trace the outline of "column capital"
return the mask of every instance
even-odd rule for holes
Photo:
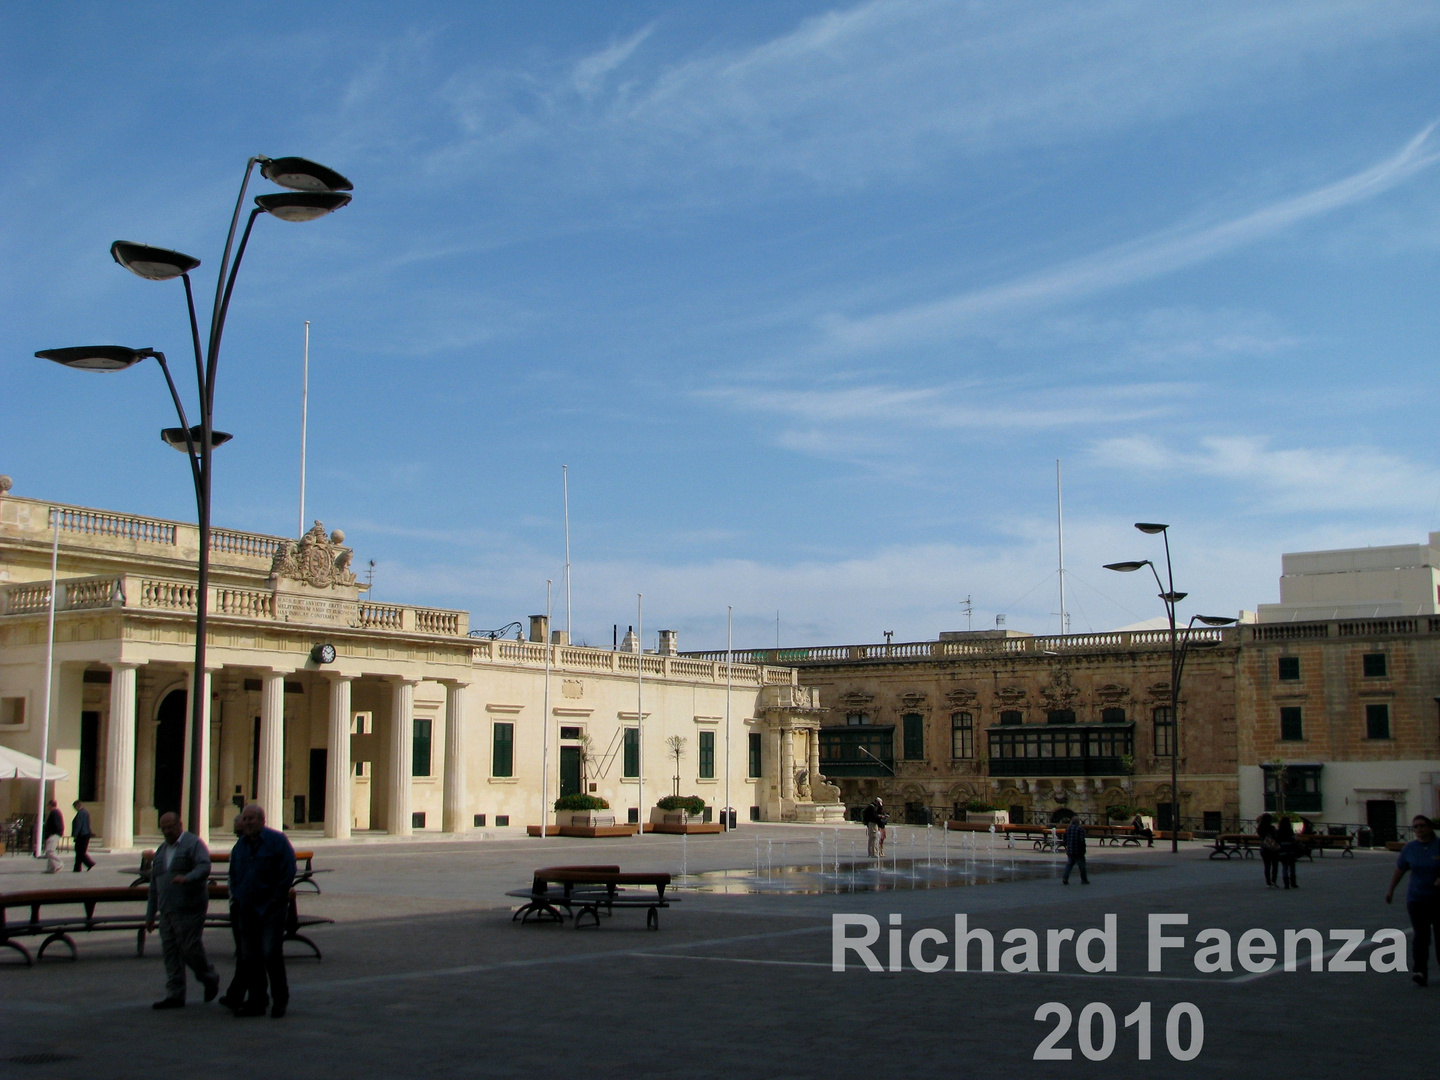
[[[450,689],[458,689],[462,690],[467,688],[473,683],[469,680],[465,680],[448,678],[441,678],[434,681]]]
[[[326,680],[332,683],[347,682],[352,682],[363,677],[363,673],[356,671],[328,669],[319,672]]]

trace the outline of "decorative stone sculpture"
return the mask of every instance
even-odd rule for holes
[[[298,544],[286,542],[276,552],[272,560],[271,575],[276,578],[286,578],[299,581],[318,589],[327,589],[333,586],[349,587],[355,584],[355,576],[349,569],[352,553],[338,546],[345,534],[337,530],[328,537],[322,523],[317,520],[312,528],[301,537]]]

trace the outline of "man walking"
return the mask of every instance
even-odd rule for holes
[[[152,865],[146,916],[146,930],[154,930],[158,922],[167,981],[165,997],[153,1004],[154,1009],[182,1008],[185,1004],[186,990],[185,968],[189,967],[204,987],[204,1001],[212,1001],[218,992],[218,976],[205,953],[202,935],[208,904],[208,881],[211,865],[208,849],[194,834],[185,831],[177,814],[168,812],[160,816],[159,825],[165,841],[155,853]]]
[[[88,855],[88,848],[93,834],[89,814],[78,798],[73,804],[75,814],[72,820],[71,831],[75,854],[74,872],[80,872],[83,866],[86,871],[93,869],[95,862]]]
[[[57,802],[53,799],[48,802],[47,813],[43,824],[42,835],[43,850],[47,863],[46,874],[53,874],[59,872],[63,865],[59,855],[59,842],[65,831],[65,823]]]
[[[232,918],[238,922],[240,951],[238,961],[245,998],[234,1014],[239,1017],[264,1015],[267,1003],[267,981],[271,1018],[281,1018],[287,1011],[289,995],[283,952],[283,942],[296,863],[293,847],[282,832],[266,827],[264,809],[253,803],[245,807],[240,816],[241,835],[232,849],[229,871]]]
[[[869,857],[876,858],[883,857],[888,816],[884,811],[882,799],[878,796],[863,811],[862,818],[867,830],[867,853]]]
[[[1071,817],[1063,839],[1067,859],[1067,863],[1061,882],[1067,886],[1072,869],[1078,866],[1082,884],[1088,884],[1088,877],[1086,865],[1086,833],[1078,815]]]

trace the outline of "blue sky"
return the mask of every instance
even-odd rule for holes
[[[80,375],[27,357],[40,347],[115,342],[185,354],[182,292],[123,273],[106,254],[117,237],[173,247],[203,258],[197,285],[213,273],[246,157],[308,155],[354,180],[354,204],[311,225],[259,221],[232,305],[217,396],[217,424],[237,436],[217,457],[216,524],[290,535],[296,529],[301,328],[312,321],[308,509],[376,563],[376,597],[467,608],[480,628],[543,610],[546,578],[562,581],[561,464],[570,466],[575,639],[605,645],[645,593],[645,628],[678,628],[682,648],[723,648],[726,605],[735,607],[737,645],[785,644],[920,639],[967,625],[959,601],[972,597],[974,626],[1056,632],[1055,459],[1063,460],[1071,629],[1107,630],[1157,615],[1153,589],[1100,563],[1161,554],[1132,521],[1169,521],[1185,609],[1224,614],[1276,599],[1281,551],[1419,541],[1440,523],[1434,387],[1440,236],[1440,7],[1422,3],[1088,3],[1064,5],[911,2],[718,4],[7,5],[1,12],[0,338],[6,361],[0,463],[20,495],[193,519],[185,464],[155,436],[174,416],[152,364],[111,376]]]

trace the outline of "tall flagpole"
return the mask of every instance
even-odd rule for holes
[[[37,819],[33,830],[34,855],[38,858],[42,853],[43,845],[42,834],[46,811],[46,771],[48,760],[48,744],[51,722],[54,638],[58,566],[59,517],[57,509],[51,506],[49,516],[53,532],[52,549],[52,572],[51,576],[43,715],[42,750],[40,757],[39,790],[37,802]]]
[[[1061,483],[1061,461],[1057,458],[1056,464],[1057,508],[1058,558],[1059,570],[1060,632],[1062,636],[1068,633],[1068,619],[1065,603],[1065,583],[1062,488]]]
[[[310,320],[304,322],[304,338],[302,388],[302,401],[299,497],[299,512],[297,537],[302,537],[306,534],[305,517],[307,435],[308,411],[308,351],[310,332]]]
[[[725,723],[725,790],[724,829],[727,833],[730,829],[731,797],[730,781],[731,773],[731,672],[733,661],[733,606],[727,606],[727,644],[726,683],[727,689]]]
[[[638,783],[637,798],[637,836],[643,838],[645,822],[644,818],[643,775],[644,762],[643,755],[643,658],[644,654],[643,641],[643,594],[637,592],[637,779]]]
[[[566,593],[566,630],[567,642],[573,644],[571,621],[571,577],[570,554],[570,536],[568,510],[568,466],[562,464],[562,481],[564,497],[565,557],[565,564],[564,569]]]
[[[550,697],[551,647],[549,623],[551,610],[551,592],[552,580],[547,579],[545,642],[545,669],[542,724],[542,781],[541,787],[542,809],[540,824],[540,833],[542,840],[547,834],[549,812],[548,795],[548,735],[550,720]]]

